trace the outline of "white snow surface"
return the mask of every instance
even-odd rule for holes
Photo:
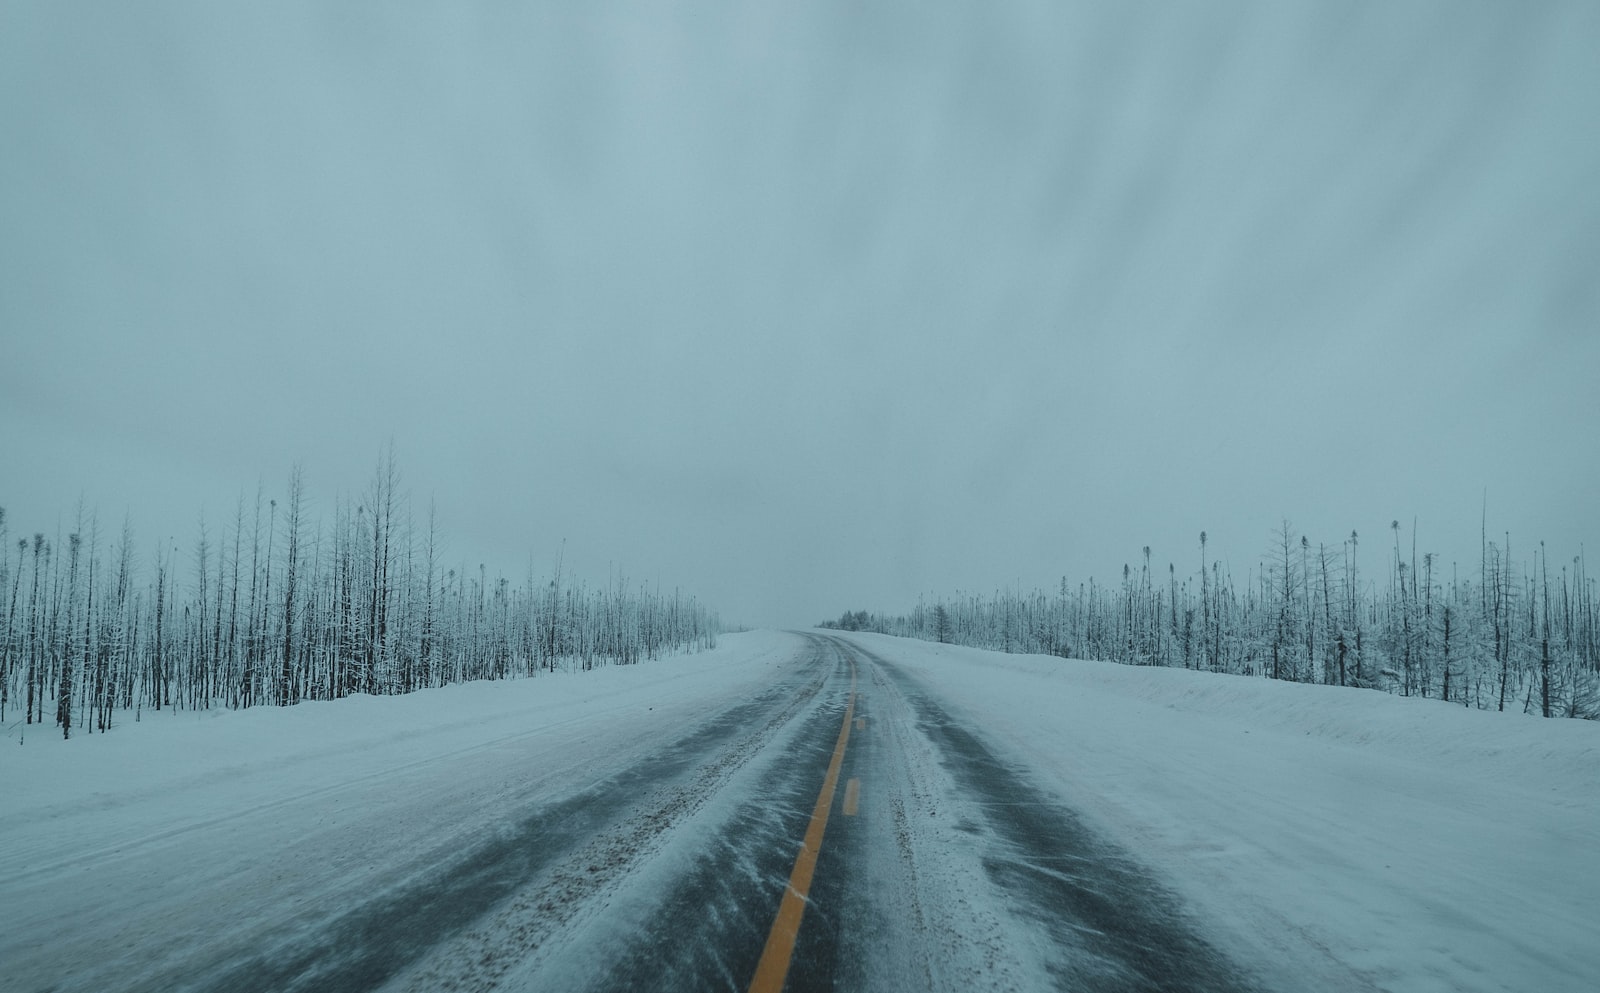
[[[1435,701],[1167,669],[1001,654],[871,635],[846,636],[899,668],[1036,783],[1105,832],[1175,892],[1207,937],[1283,990],[1593,991],[1600,963],[1600,724],[1471,711]],[[146,713],[141,722],[64,742],[50,728],[32,728],[21,748],[8,725],[0,751],[0,989],[80,988],[181,967],[162,935],[251,928],[275,939],[316,923],[298,908],[327,905],[396,882],[397,867],[459,837],[463,820],[488,822],[532,798],[569,794],[627,764],[675,728],[753,693],[802,652],[796,635],[754,632],[726,636],[719,650],[620,668],[239,713]],[[93,936],[63,977],[58,934]]]
[[[850,635],[853,641],[909,671],[991,742],[1166,881],[1217,941],[1282,989],[1347,989],[1351,981],[1388,991],[1593,991],[1600,988],[1600,724],[1471,710],[1434,700],[1181,670],[997,653],[874,635]]]

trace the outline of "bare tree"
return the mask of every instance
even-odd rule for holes
[[[303,504],[304,500],[302,470],[297,463],[291,470],[285,513],[286,539],[281,655],[276,691],[276,702],[280,705],[288,705],[299,701],[299,693],[296,666],[295,615]]]

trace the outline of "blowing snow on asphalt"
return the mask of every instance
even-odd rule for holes
[[[20,990],[1208,990],[1583,990],[1600,965],[1591,937],[1600,879],[1590,858],[1600,837],[1592,724],[1541,722],[1368,694],[1346,709],[1329,688],[992,653],[865,635],[745,633],[712,652],[584,673],[224,715],[150,715],[109,735],[67,742],[32,740],[0,768],[7,803],[0,819],[0,988]]]

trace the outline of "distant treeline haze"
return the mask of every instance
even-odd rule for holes
[[[382,459],[364,495],[338,502],[328,524],[308,521],[301,471],[292,471],[285,500],[240,500],[232,521],[211,533],[203,522],[191,547],[140,553],[127,523],[111,542],[104,542],[95,517],[79,511],[73,533],[51,539],[40,533],[11,540],[0,508],[0,724],[9,729],[51,722],[69,736],[74,728],[106,731],[118,711],[285,705],[358,693],[395,694],[467,680],[504,678],[558,668],[631,663],[674,650],[715,647],[719,618],[689,595],[628,586],[620,576],[601,588],[569,581],[560,573],[514,585],[504,578],[446,566],[433,510],[419,528],[399,487],[399,473],[392,455]]]
[[[1209,551],[1205,532],[1199,536],[1198,573],[1153,570],[1149,546],[1138,569],[1125,564],[1119,584],[1071,584],[1063,577],[1058,590],[956,596],[918,605],[909,615],[885,616],[853,611],[824,626],[865,630],[1004,651],[1187,668],[1296,681],[1382,689],[1405,695],[1433,697],[1475,708],[1600,719],[1600,601],[1582,555],[1552,563],[1541,542],[1519,568],[1512,556],[1509,537],[1501,544],[1482,539],[1481,561],[1468,575],[1404,544],[1398,521],[1391,525],[1393,539],[1372,555],[1355,532],[1333,548],[1296,535],[1287,520],[1276,532],[1259,569],[1241,586]]]

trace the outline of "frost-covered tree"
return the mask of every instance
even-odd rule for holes
[[[1055,594],[1001,590],[986,597],[959,594],[920,605],[909,618],[853,611],[845,617],[870,616],[874,630],[995,649],[1145,664],[1152,662],[1237,674],[1323,682],[1432,697],[1483,709],[1504,709],[1508,703],[1551,716],[1600,717],[1600,596],[1579,555],[1557,575],[1541,546],[1530,569],[1519,567],[1505,545],[1484,541],[1479,585],[1452,575],[1446,584],[1436,555],[1420,552],[1415,536],[1406,549],[1396,520],[1392,557],[1383,587],[1364,581],[1358,566],[1359,535],[1352,530],[1338,555],[1320,543],[1313,559],[1309,537],[1295,534],[1286,519],[1276,530],[1259,572],[1241,587],[1212,555],[1208,536],[1202,531],[1198,578],[1182,582],[1171,564],[1165,592],[1154,589],[1146,564],[1138,574],[1125,565],[1119,586],[1088,581],[1073,588],[1064,576]]]

